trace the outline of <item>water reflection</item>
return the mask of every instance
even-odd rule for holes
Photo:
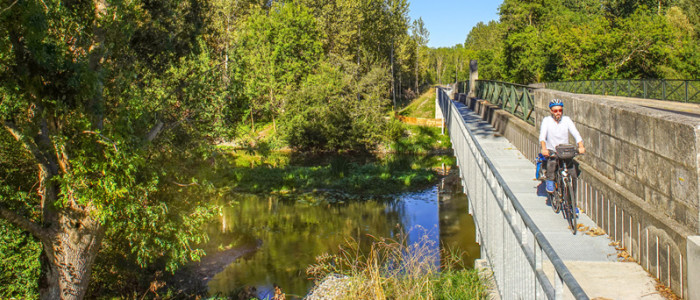
[[[295,197],[281,196],[235,195],[235,203],[225,208],[222,222],[211,235],[213,240],[225,245],[233,238],[247,237],[251,240],[261,241],[260,249],[248,257],[232,263],[210,281],[208,285],[211,295],[237,296],[245,286],[254,287],[258,297],[263,299],[272,297],[273,285],[279,285],[288,298],[303,297],[313,284],[305,273],[306,268],[315,262],[315,257],[323,253],[337,253],[339,245],[343,245],[351,237],[367,248],[378,237],[395,238],[406,231],[409,243],[417,242],[427,232],[436,253],[443,246],[465,250],[464,261],[470,266],[479,254],[479,247],[474,241],[474,224],[467,212],[467,202],[457,181],[447,179],[447,184],[440,184],[419,192],[401,194],[388,200],[373,200],[332,203],[323,199],[328,195],[310,194]],[[415,230],[419,226],[428,231]]]

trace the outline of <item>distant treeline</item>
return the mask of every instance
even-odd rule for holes
[[[468,78],[468,60],[475,59],[479,60],[479,78],[505,81],[524,84],[528,83],[571,80],[606,79],[697,79],[700,74],[700,2],[693,0],[550,0],[538,1],[504,0],[499,9],[500,20],[477,24],[469,33],[464,44],[448,48],[431,49],[428,55],[430,59],[428,77],[444,83]]]

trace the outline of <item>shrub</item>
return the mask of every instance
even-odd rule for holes
[[[298,90],[290,96],[283,119],[282,130],[290,146],[295,149],[307,151],[337,151],[341,150],[362,151],[373,150],[384,138],[384,129],[386,125],[384,114],[389,103],[383,96],[381,91],[385,90],[388,76],[386,68],[374,65],[366,74],[360,74],[355,65],[342,61],[322,63],[315,73],[307,77]]]

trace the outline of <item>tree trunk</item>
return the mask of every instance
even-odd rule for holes
[[[417,48],[416,53],[416,62],[414,71],[415,75],[415,81],[414,90],[417,97],[419,96],[419,86],[418,88],[419,76],[419,53]]]
[[[35,233],[42,244],[42,252],[40,257],[41,271],[39,282],[40,299],[82,299],[85,295],[90,279],[92,266],[99,249],[103,236],[103,227],[100,222],[94,219],[86,209],[78,205],[74,199],[69,199],[63,208],[56,208],[56,204],[60,201],[59,196],[60,186],[52,181],[53,175],[47,168],[43,168],[40,174],[41,180],[43,219],[43,225],[41,231]]]
[[[393,110],[396,110],[397,105],[396,100],[396,86],[395,82],[394,63],[394,48],[393,39],[392,37],[391,56],[391,69],[392,81],[391,79],[392,85],[392,92],[393,106]]]
[[[39,281],[40,299],[82,299],[85,295],[90,279],[92,267],[100,246],[103,235],[102,225],[88,216],[84,216],[83,213],[72,210],[68,210],[58,214],[57,223],[49,228],[48,241],[42,242],[43,250],[40,257],[41,267],[41,273]],[[83,215],[74,217],[70,215]]]
[[[251,127],[253,134],[255,131],[255,127],[254,114],[254,110],[251,109]]]

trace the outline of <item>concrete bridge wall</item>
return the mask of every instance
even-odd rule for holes
[[[700,290],[694,290],[700,283],[700,268],[688,254],[698,253],[697,236],[700,232],[699,214],[700,167],[698,154],[700,149],[700,120],[668,112],[604,99],[591,95],[574,94],[538,88],[535,92],[535,127],[483,100],[469,99],[467,104],[479,113],[526,155],[532,161],[539,151],[539,124],[544,116],[549,115],[547,104],[553,98],[561,98],[565,105],[565,115],[570,116],[583,136],[588,153],[579,158],[581,173],[577,198],[581,209],[625,249],[630,258],[638,262],[651,274],[683,298],[700,299]],[[456,99],[466,99],[460,94]]]

